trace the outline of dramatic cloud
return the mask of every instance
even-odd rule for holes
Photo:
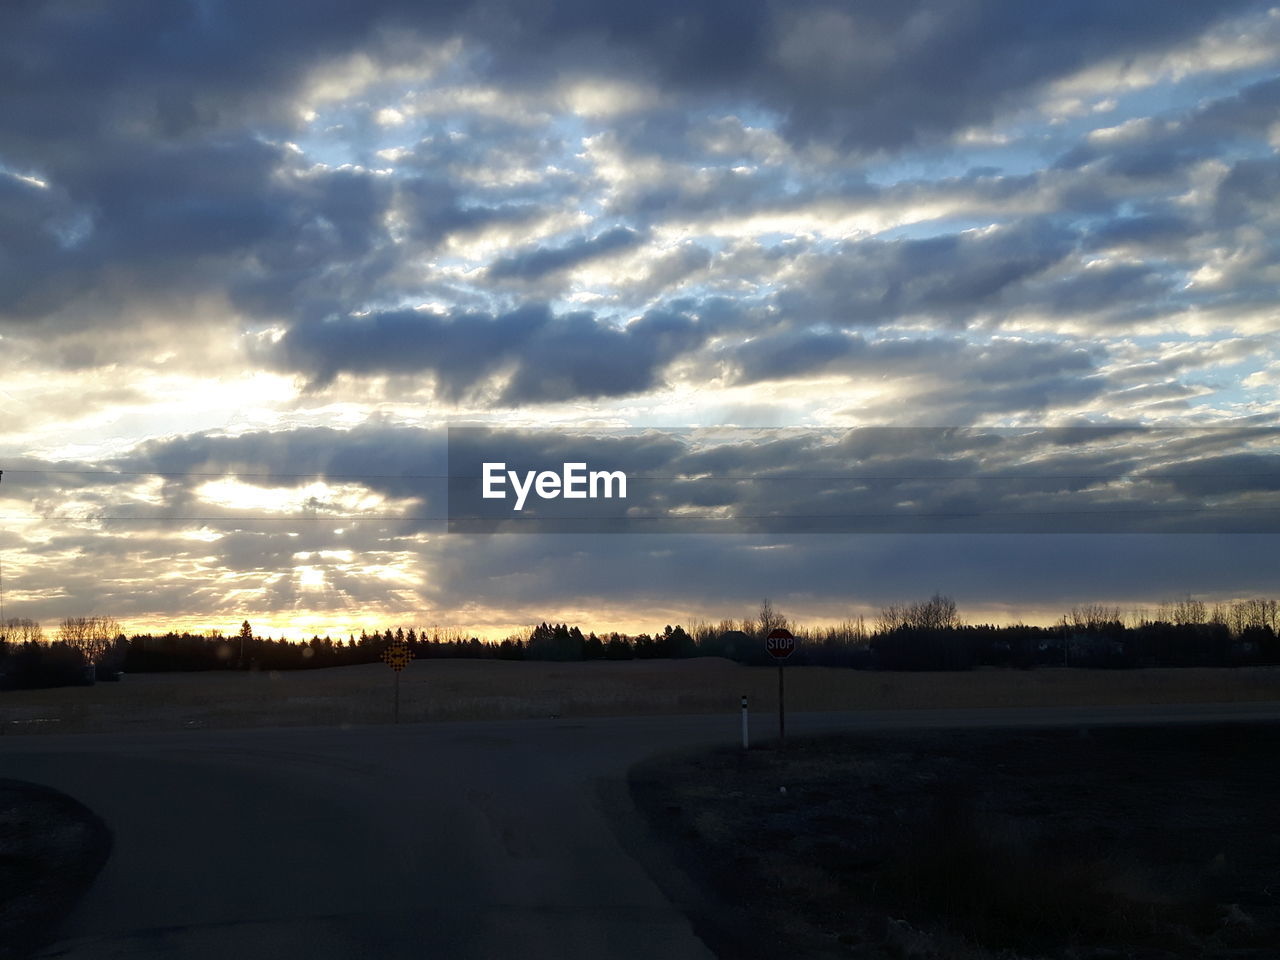
[[[539,248],[499,259],[489,269],[489,277],[496,279],[514,278],[519,279],[534,279],[635,246],[641,239],[635,232],[620,226],[593,238],[576,241],[557,248]]]
[[[652,388],[662,365],[704,338],[697,321],[680,314],[650,313],[619,328],[583,312],[555,315],[545,306],[531,306],[497,316],[482,314],[446,315],[405,311],[363,317],[310,322],[292,327],[271,352],[288,368],[314,372],[320,386],[342,371],[363,374],[385,372],[433,374],[441,397],[456,399],[481,391],[498,372],[509,375],[499,399],[504,405],[624,395]]]
[[[916,470],[919,488],[787,488],[821,516],[913,509],[988,514],[1055,510],[1055,498],[1102,512],[1143,501],[1260,516],[1275,507],[1274,452],[1234,431],[1272,424],[1280,410],[1280,10],[1263,3],[798,2],[752,0],[624,5],[542,0],[326,0],[303,13],[245,0],[151,0],[114,4],[10,2],[0,45],[0,461],[7,610],[46,618],[98,609],[140,622],[254,617],[320,625],[417,612],[493,629],[574,609],[628,622],[673,596],[672,611],[709,607],[776,589],[833,616],[848,595],[834,569],[842,548],[875,589],[897,596],[956,586],[993,610],[1042,609],[1089,592],[1089,545],[1008,548],[958,536],[926,563],[904,539],[670,537],[561,540],[443,535],[443,428],[460,423],[524,429],[1011,427],[1051,424],[1223,430],[1231,442],[1171,434],[1161,454],[1091,437],[1070,451],[1028,450],[1003,461],[935,434],[931,449],[867,452],[854,439],[820,450],[783,435],[691,453],[662,445],[601,447],[642,471],[710,474],[644,503],[665,510],[775,511],[766,482],[737,474]],[[1169,537],[1166,551],[1123,540],[1130,566],[1091,581],[1108,596],[1251,591],[1277,555],[1249,542],[1212,574],[1193,540]],[[1143,472],[1141,483],[1017,491],[968,477],[1025,461],[1093,475]]]

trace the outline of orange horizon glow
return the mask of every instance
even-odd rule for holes
[[[717,625],[724,620],[740,621],[755,616],[754,608],[711,615],[677,615],[675,611],[653,611],[650,615],[613,611],[595,617],[585,610],[557,610],[546,616],[451,623],[372,612],[366,617],[339,620],[325,613],[245,615],[230,619],[213,617],[149,618],[118,619],[123,633],[129,636],[176,634],[236,636],[246,619],[257,637],[301,643],[315,636],[345,640],[349,637],[401,629],[428,636],[476,638],[495,643],[509,637],[526,638],[538,623],[566,623],[588,634],[606,635],[613,632],[631,636],[661,632],[665,625],[679,625],[689,630],[699,624]],[[960,609],[963,624],[1053,626],[1069,611],[1070,605],[1059,608],[1018,608],[990,605]],[[803,616],[780,604],[774,604],[795,629],[823,629],[863,618],[868,629],[873,630],[881,607],[850,608],[848,614]],[[1154,613],[1160,602],[1106,603],[1119,609],[1124,620]],[[1216,602],[1228,603],[1238,598],[1203,598],[1208,606]],[[56,632],[57,622],[45,624],[46,633]]]

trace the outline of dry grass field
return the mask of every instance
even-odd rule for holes
[[[383,664],[306,671],[247,673],[225,672],[128,675],[122,682],[83,687],[0,692],[0,732],[7,734],[380,723],[392,720],[392,671]],[[401,721],[684,714],[736,711],[740,695],[748,695],[755,710],[776,708],[777,671],[768,667],[746,667],[722,659],[704,658],[691,660],[561,663],[453,660],[416,661],[401,674]],[[894,673],[798,666],[787,670],[788,710],[897,709],[963,707],[1089,705],[1280,700],[1280,668],[1114,670],[983,670],[955,673]]]

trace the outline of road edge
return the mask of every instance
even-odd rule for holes
[[[679,843],[679,811],[665,811],[657,795],[658,779],[651,774],[654,769],[673,758],[698,755],[708,749],[707,743],[697,747],[651,755],[631,765],[622,778],[600,779],[596,785],[597,803],[625,853],[639,863],[661,892],[689,922],[695,935],[721,960],[776,960],[786,943],[770,938],[770,932],[746,908],[723,897],[718,884],[709,881],[707,865],[700,858],[697,846]],[[663,817],[670,818],[670,828],[664,828]]]

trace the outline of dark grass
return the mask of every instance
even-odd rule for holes
[[[94,814],[76,800],[50,788],[21,781],[0,779],[0,960],[18,960],[49,942],[81,894],[86,890],[110,854],[111,839],[108,827]]]
[[[633,771],[631,792],[651,823],[684,857],[689,871],[754,920],[760,941],[773,935],[799,956],[905,956],[1100,958],[1280,957],[1280,754],[1280,724],[1233,724],[1217,726],[1011,732],[969,731],[888,734],[792,741],[785,750],[725,750],[653,761]]]

